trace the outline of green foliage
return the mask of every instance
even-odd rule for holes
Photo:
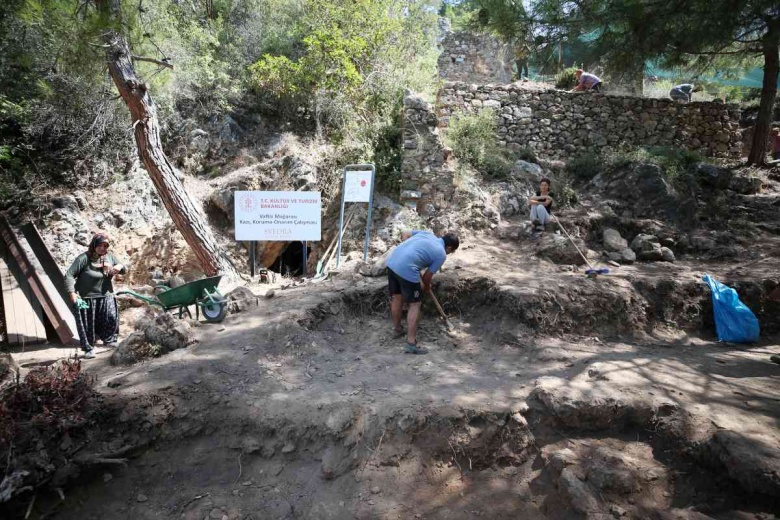
[[[496,115],[492,109],[483,109],[478,114],[461,113],[453,115],[450,120],[446,136],[449,143],[453,150],[456,157],[476,167],[482,164],[487,156],[491,154],[495,145]]]
[[[577,80],[575,74],[576,70],[579,70],[575,67],[570,67],[572,68],[567,68],[558,73],[555,77],[555,86],[556,88],[569,90],[573,88],[577,85]]]
[[[461,113],[453,116],[450,121],[446,136],[448,144],[453,150],[455,156],[487,177],[499,180],[505,179],[508,175],[513,163],[507,153],[499,148],[496,143],[496,113],[490,109],[484,109],[476,114]]]
[[[401,185],[401,169],[403,156],[401,122],[397,120],[386,126],[379,132],[374,153],[374,161],[376,169],[377,181],[379,188],[385,190],[390,193],[397,193]]]
[[[524,40],[529,32],[531,24],[531,20],[522,2],[515,0],[470,0],[469,4],[474,14],[468,19],[468,24],[471,29],[482,30],[492,33],[504,42],[512,42],[518,40]]]
[[[317,0],[301,0],[301,15],[296,22],[297,30],[289,35],[290,43],[279,47],[288,49],[280,54],[266,53],[248,67],[248,82],[263,107],[288,117],[294,117],[344,148],[341,156],[348,154],[361,162],[372,161],[376,163],[381,187],[397,190],[400,175],[400,113],[404,87],[431,95],[435,86],[435,68],[438,55],[435,46],[437,27],[435,13],[426,7],[428,2],[407,3],[400,0],[357,0],[348,3]]]
[[[578,198],[576,190],[572,186],[568,179],[562,178],[556,179],[556,186],[554,191],[555,195],[555,202],[559,209],[566,209],[575,206],[578,202]]]
[[[588,181],[600,173],[609,173],[626,168],[638,163],[645,163],[654,164],[662,168],[667,178],[672,181],[679,179],[682,174],[696,164],[707,160],[695,152],[679,148],[660,146],[648,146],[615,152],[607,155],[597,154],[583,154],[570,159],[566,165],[566,172],[577,181]]]
[[[465,1],[458,1],[450,2],[444,1],[439,11],[439,15],[449,19],[453,29],[457,31],[466,30],[471,26],[471,19],[475,12],[469,2]]]
[[[570,159],[566,164],[566,172],[572,176],[577,181],[588,181],[600,173],[605,169],[605,162],[603,158],[600,154],[580,154]]]
[[[518,150],[514,153],[516,159],[521,160],[528,162],[534,163],[538,163],[539,161],[535,153],[529,148],[525,147]]]

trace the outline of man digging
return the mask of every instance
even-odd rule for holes
[[[416,334],[420,318],[422,291],[430,291],[433,274],[439,270],[445,261],[447,255],[457,250],[459,246],[459,238],[455,233],[449,233],[440,238],[427,231],[404,231],[401,236],[402,242],[392,251],[387,260],[388,274],[388,286],[391,299],[391,315],[394,327],[394,338],[401,338],[404,334],[401,324],[404,301],[408,304],[407,323],[408,328],[405,352],[413,354],[425,354],[428,350],[418,346]],[[422,269],[428,270],[421,276]]]

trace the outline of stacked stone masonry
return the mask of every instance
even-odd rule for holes
[[[441,141],[438,128],[439,124],[434,107],[416,94],[407,92],[403,99],[404,109],[403,144],[401,199],[404,204],[423,214],[432,214],[437,210],[448,207],[453,198],[455,190],[453,183],[453,167],[451,159],[452,150],[444,146]]]
[[[459,81],[479,83],[507,83],[511,82],[512,68],[511,53],[509,47],[499,42],[492,36],[457,32],[447,34],[441,43],[442,52],[438,61],[439,76],[443,79],[449,81]]]
[[[495,111],[497,120],[497,139],[499,144],[513,149],[529,148],[542,159],[563,159],[586,153],[603,153],[627,147],[646,146],[675,146],[698,152],[705,156],[738,157],[743,149],[739,129],[740,110],[735,106],[717,102],[696,102],[688,104],[678,104],[668,100],[608,95],[597,93],[572,93],[558,90],[536,91],[525,89],[520,85],[478,85],[456,82],[446,83],[439,92],[437,107],[440,125],[446,127],[450,118],[460,112],[475,113],[486,108]]]

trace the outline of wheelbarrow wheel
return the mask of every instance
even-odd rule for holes
[[[214,302],[208,302],[202,306],[202,310],[204,317],[207,322],[212,322],[217,323],[223,321],[227,314],[227,301],[216,301]]]

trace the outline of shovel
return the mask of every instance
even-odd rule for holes
[[[552,216],[557,224],[564,233],[574,247],[588,266],[590,268],[585,271],[586,276],[589,278],[595,278],[599,275],[609,274],[609,268],[596,268],[593,266],[582,252],[555,215]]]
[[[437,309],[442,319],[444,320],[448,333],[454,332],[454,327],[444,312],[441,306],[432,289],[429,292],[429,293],[433,302]]]

